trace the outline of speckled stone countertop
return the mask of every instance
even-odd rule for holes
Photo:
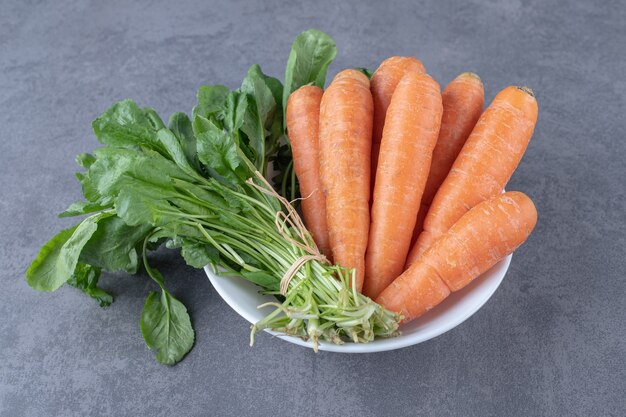
[[[445,1],[419,5],[409,0],[393,2],[279,1],[89,1],[65,0],[52,2],[3,0],[0,9],[0,279],[0,416],[82,416],[323,415],[362,416],[416,415],[503,416],[623,416],[626,408],[626,179],[626,4],[622,1]],[[489,102],[498,90],[512,83],[533,87],[541,107],[538,125],[525,157],[507,188],[527,192],[535,201],[541,217],[533,236],[515,255],[506,279],[491,300],[473,317],[455,329],[431,341],[398,351],[359,355],[318,353],[260,334],[253,349],[248,346],[248,324],[219,299],[203,272],[186,267],[175,252],[161,251],[154,262],[168,278],[171,291],[187,305],[196,329],[196,346],[181,364],[170,368],[159,365],[145,346],[137,325],[146,294],[155,287],[145,276],[105,275],[101,285],[113,291],[117,301],[106,311],[70,287],[51,294],[36,293],[25,284],[24,271],[43,243],[71,221],[54,216],[81,195],[74,177],[74,155],[97,147],[89,123],[115,100],[130,97],[168,117],[175,110],[191,110],[197,87],[206,82],[238,86],[249,65],[259,62],[265,72],[281,77],[292,40],[301,31],[312,26],[327,31],[336,39],[340,53],[329,74],[349,66],[374,67],[388,55],[416,54],[443,87],[460,72],[473,71],[481,75]]]

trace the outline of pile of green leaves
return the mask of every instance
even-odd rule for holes
[[[284,123],[284,105],[290,93],[304,84],[324,85],[327,67],[336,55],[335,43],[327,34],[311,29],[296,37],[287,65],[284,86],[275,78],[265,75],[257,64],[250,68],[239,89],[232,91],[221,85],[201,86],[191,118],[182,112],[173,114],[166,125],[153,109],[140,107],[130,99],[116,103],[93,122],[93,130],[102,147],[89,154],[78,155],[77,162],[85,171],[77,174],[85,200],[74,203],[60,216],[89,215],[78,224],[57,234],[41,250],[26,272],[28,283],[36,290],[54,291],[66,283],[81,290],[104,306],[108,306],[114,299],[97,285],[101,270],[137,273],[141,265],[161,290],[149,293],[141,315],[140,328],[147,345],[157,351],[157,360],[166,364],[178,363],[194,344],[194,333],[186,307],[166,289],[164,277],[148,263],[148,253],[160,247],[179,248],[186,263],[195,268],[211,265],[222,274],[240,276],[257,284],[270,294],[277,294],[281,278],[291,265],[307,253],[301,246],[315,246],[310,236],[288,227],[281,233],[275,226],[275,214],[286,208],[284,201],[265,182],[271,163],[277,175],[274,180],[278,190],[289,199],[295,197],[297,189]],[[253,329],[271,328],[316,341],[320,338],[339,343],[344,336],[358,342],[395,334],[398,318],[363,296],[349,289],[350,274],[338,267],[311,260],[296,272],[285,297],[276,303],[276,310]]]

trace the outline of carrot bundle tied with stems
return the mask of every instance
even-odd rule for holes
[[[424,230],[419,236],[407,259],[407,267],[418,258],[466,212],[479,203],[501,192],[519,163],[532,136],[537,117],[538,108],[536,100],[531,90],[525,87],[510,86],[498,93],[491,104],[480,118],[455,161],[448,175],[437,192],[424,221]]]
[[[372,218],[366,257],[366,269],[364,289],[365,295],[374,298],[394,279],[402,272],[409,249],[419,207],[431,163],[431,157],[439,132],[443,108],[439,84],[428,75],[418,72],[408,72],[397,85],[387,110],[377,169],[371,213]]]
[[[450,293],[461,289],[505,257],[510,254],[526,240],[534,228],[537,220],[536,208],[530,198],[519,192],[507,192],[480,203],[466,213],[445,233],[414,263],[375,299],[385,308],[403,315],[403,322],[409,321],[422,315],[443,301]]]
[[[481,79],[475,73],[465,72],[456,77],[444,90],[442,94],[443,112],[439,136],[432,154],[432,162],[422,197],[421,205],[413,236],[414,242],[422,230],[425,217],[429,207],[437,191],[448,174],[454,162],[479,118],[482,112],[484,103],[484,91]]]
[[[294,168],[299,182],[302,199],[302,211],[305,223],[319,249],[327,258],[331,259],[331,253],[326,214],[326,199],[323,193],[320,174],[319,147],[319,125],[320,105],[323,93],[322,89],[316,86],[307,85],[299,88],[289,96],[286,111],[286,122],[293,158]]]
[[[383,129],[385,122],[386,114],[396,87],[405,74],[412,72],[426,73],[425,69],[421,61],[414,57],[394,56],[383,61],[373,74],[371,80],[371,90],[374,108],[371,159],[371,187],[373,190],[377,167],[379,151],[383,133]]]
[[[364,274],[364,258],[367,245],[369,226],[370,166],[373,108],[369,79],[357,70],[350,69],[339,72],[322,96],[320,115],[320,169],[326,202],[328,227],[332,254],[335,262],[345,267],[355,269],[357,290],[361,291]]]

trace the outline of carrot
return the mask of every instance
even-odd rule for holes
[[[408,269],[380,294],[376,301],[389,310],[402,314],[405,322],[420,316],[441,302],[452,292],[460,290],[517,248],[527,239],[536,224],[537,214],[534,204],[525,194],[518,192],[508,192],[496,196],[477,205],[464,215],[445,233]]]
[[[420,211],[414,233],[415,240],[422,229],[426,213],[437,191],[447,175],[460,151],[482,113],[484,102],[484,92],[481,80],[475,73],[465,72],[456,77],[444,90],[442,94],[443,110],[440,133],[433,153],[431,167],[423,194]]]
[[[423,228],[423,224],[427,213],[428,206],[422,204],[418,213],[416,220],[415,226],[413,230],[413,235],[411,241],[411,248],[412,248]],[[432,161],[431,166],[432,168]],[[423,194],[422,197],[423,200]]]
[[[397,85],[405,74],[410,71],[425,73],[424,65],[417,58],[411,57],[393,56],[383,61],[371,77],[371,89],[374,106],[374,120],[373,124],[371,170],[372,174],[371,183],[372,190],[374,186],[375,175],[377,168],[378,156],[381,142],[387,109],[390,103],[394,91]]]
[[[407,72],[396,88],[387,111],[380,151],[373,197],[370,231],[365,261],[366,265],[365,274],[364,294],[371,298],[375,298],[394,279],[403,271],[424,188],[430,167],[432,154],[439,132],[443,108],[439,84],[428,75],[418,72]]]
[[[334,261],[344,267],[356,269],[356,289],[360,291],[363,285],[364,269],[364,259],[367,243],[369,227],[370,167],[373,106],[368,77],[357,70],[348,69],[339,73],[324,93],[321,101],[319,134],[320,148],[320,168],[323,190],[326,197],[327,219],[331,248]]]
[[[480,118],[435,196],[424,221],[424,231],[420,234],[407,259],[407,267],[413,262],[466,212],[477,204],[501,192],[519,163],[531,138],[537,118],[537,103],[531,90],[527,88],[510,86],[498,93],[491,104]]]
[[[302,210],[305,223],[319,249],[327,258],[331,259],[331,254],[326,215],[326,200],[322,190],[319,155],[319,137],[318,139],[320,104],[323,93],[322,89],[316,86],[307,85],[299,88],[289,96],[286,111],[286,122],[293,158],[295,171],[299,181],[301,195],[304,197],[302,201]]]

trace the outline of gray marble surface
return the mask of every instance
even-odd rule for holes
[[[421,415],[505,416],[576,415],[624,415],[626,383],[626,184],[626,4],[613,1],[550,2],[525,0],[441,2],[419,5],[411,1],[353,3],[329,1],[256,2],[150,1],[2,1],[0,7],[0,277],[0,416],[78,416],[323,415],[360,416]],[[71,222],[54,216],[81,195],[74,176],[74,156],[97,146],[89,122],[114,101],[128,97],[156,108],[165,118],[175,110],[190,111],[197,87],[206,82],[237,86],[249,65],[259,62],[265,71],[281,77],[293,37],[310,26],[324,30],[335,36],[340,54],[330,73],[352,65],[372,67],[391,54],[416,54],[443,86],[462,71],[475,71],[484,79],[488,101],[508,83],[532,86],[540,104],[539,122],[525,158],[507,188],[526,192],[535,200],[541,218],[531,239],[517,252],[503,285],[481,310],[461,326],[427,343],[393,352],[362,355],[318,354],[261,334],[254,348],[248,346],[248,325],[217,296],[203,273],[186,267],[175,252],[162,252],[154,262],[167,276],[173,293],[187,304],[197,331],[195,348],[181,364],[170,368],[158,365],[142,341],[137,322],[146,294],[155,287],[145,276],[105,275],[102,286],[114,292],[117,301],[106,311],[70,287],[51,294],[35,293],[25,282],[24,271],[42,243]]]

